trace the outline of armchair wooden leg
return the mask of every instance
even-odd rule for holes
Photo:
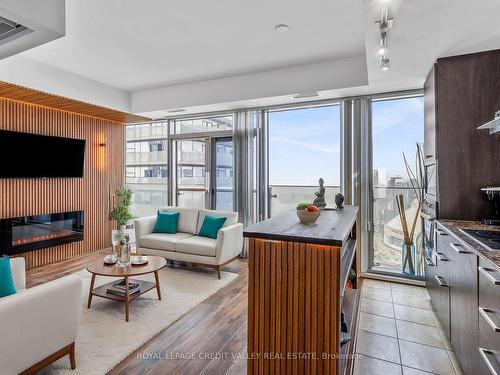
[[[73,343],[70,345],[69,352],[70,362],[71,368],[72,370],[76,369],[76,358],[75,347],[75,343]]]
[[[217,270],[218,279],[221,279],[221,275],[220,266],[217,266],[216,270]]]
[[[71,368],[72,370],[76,369],[76,361],[75,346],[74,342],[61,349],[42,360],[20,374],[21,375],[36,375],[39,371],[48,366],[59,359],[69,355]]]

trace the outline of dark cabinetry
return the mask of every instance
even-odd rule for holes
[[[443,329],[449,340],[450,336],[450,293],[449,282],[450,266],[449,245],[450,235],[438,227],[435,232],[436,234],[435,244],[436,248],[436,269],[434,277],[435,281],[435,287],[429,292],[437,314],[440,320]]]
[[[480,374],[500,374],[500,272],[496,266],[481,259],[479,263],[479,345],[478,352],[480,356],[479,364]]]
[[[435,243],[436,259],[435,266],[429,265],[431,259],[427,260],[427,268],[426,285],[437,315],[448,338],[451,342],[454,350],[465,374],[470,375],[489,374],[477,371],[480,361],[478,337],[478,321],[479,317],[478,302],[478,255],[464,243],[457,238],[443,226],[437,222]]]
[[[500,174],[491,172],[500,170],[500,142],[498,137],[490,136],[487,131],[476,130],[478,126],[492,119],[493,115],[500,107],[500,50],[437,59],[424,85],[424,110],[425,114],[424,145],[425,159],[437,159],[439,218],[477,220],[491,215],[491,206],[483,196],[480,189],[486,186],[498,186],[500,182]]]
[[[450,248],[450,324],[451,342],[461,366],[466,374],[478,374],[477,367],[479,362],[478,341],[478,283],[477,278],[478,256],[466,246],[461,243],[450,236],[452,240],[449,244]]]

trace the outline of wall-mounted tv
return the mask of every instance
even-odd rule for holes
[[[85,150],[85,140],[41,135],[9,131],[0,130],[0,178],[79,178],[83,177]]]

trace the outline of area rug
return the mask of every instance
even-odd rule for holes
[[[64,375],[68,374],[95,375],[103,375],[107,373],[138,348],[230,282],[238,277],[236,273],[222,272],[220,281],[214,273],[205,273],[182,269],[166,268],[159,271],[162,296],[162,301],[157,300],[156,288],[132,301],[130,305],[130,320],[127,324],[124,319],[124,305],[113,301],[93,296],[91,309],[87,309],[87,299],[91,275],[85,270],[75,274],[85,279],[82,303],[82,318],[79,334],[76,342],[77,358],[77,367],[76,371],[71,371],[68,357],[64,357],[39,373],[45,375]],[[96,285],[102,285],[112,280],[112,278],[96,276]],[[136,277],[140,279],[154,281],[153,274]]]

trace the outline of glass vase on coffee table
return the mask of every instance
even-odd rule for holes
[[[120,254],[118,257],[117,265],[120,267],[125,267],[129,265],[130,264],[130,260],[131,246],[127,243],[126,243],[120,246]]]

